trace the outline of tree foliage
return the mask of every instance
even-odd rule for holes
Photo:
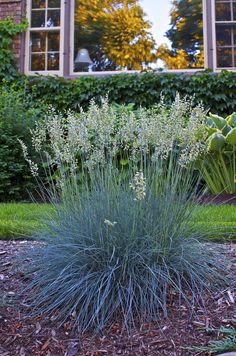
[[[203,27],[202,4],[202,0],[172,0],[172,8],[170,13],[171,25],[170,29],[166,33],[167,38],[171,41],[171,48],[169,51],[168,47],[161,46],[158,51],[159,57],[163,59],[167,67],[171,69],[197,68],[204,67],[203,38]]]
[[[111,70],[124,68],[136,70],[142,69],[143,62],[147,64],[156,60],[156,50],[155,41],[150,31],[151,25],[149,21],[145,18],[145,14],[141,6],[139,5],[137,0],[81,0],[76,3],[75,18],[75,48],[87,48],[91,57],[95,63],[93,70]]]

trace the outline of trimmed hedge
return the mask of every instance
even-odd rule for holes
[[[156,104],[159,100],[162,93],[165,97],[167,102],[171,102],[174,98],[177,91],[183,96],[187,95],[193,97],[194,103],[202,101],[206,109],[210,109],[212,112],[225,115],[236,111],[236,73],[224,71],[218,74],[207,71],[203,71],[192,75],[184,73],[177,74],[171,73],[155,73],[133,74],[119,74],[101,77],[85,76],[72,80],[56,77],[28,77],[25,84],[25,77],[23,77],[27,92],[31,93],[36,100],[43,99],[47,104],[51,104],[56,108],[60,110],[69,109],[78,109],[79,106],[86,108],[92,98],[98,99],[102,96],[108,94],[111,102],[115,102],[119,104],[125,104],[134,103],[136,107],[141,106],[146,107],[150,107]]]

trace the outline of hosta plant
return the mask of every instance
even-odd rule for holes
[[[226,118],[221,117],[217,115],[210,114],[206,122],[206,128],[208,135],[206,142],[205,154],[200,156],[197,162],[197,166],[201,171],[206,182],[210,190],[213,194],[226,193],[231,194],[236,193],[236,120],[236,114],[234,113]]]

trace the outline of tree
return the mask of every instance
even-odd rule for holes
[[[169,49],[167,45],[163,44],[159,46],[157,53],[158,58],[162,59],[164,61],[165,65],[168,69],[176,69],[197,68],[203,68],[204,66],[204,54],[202,50],[199,54],[196,54],[194,58],[194,62],[190,62],[188,54],[185,50],[179,49],[172,51]]]
[[[161,47],[159,50],[159,58],[164,60],[169,69],[170,65],[172,69],[179,68],[198,68],[204,66],[203,37],[203,27],[202,4],[202,0],[173,0],[172,3],[173,6],[170,13],[171,21],[171,28],[166,33],[167,38],[171,41],[171,49]]]
[[[81,0],[76,3],[75,16],[75,50],[86,48],[94,62],[93,70],[111,70],[124,68],[136,70],[142,69],[144,63],[147,64],[156,60],[156,43],[150,31],[151,23],[145,19],[145,13],[136,0]]]

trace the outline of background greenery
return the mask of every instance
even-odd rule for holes
[[[35,123],[43,114],[45,107],[40,101],[34,101],[30,94],[26,95],[24,90],[17,88],[13,83],[12,87],[5,84],[1,86],[0,95],[0,202],[10,201],[29,200],[29,192],[33,192],[37,187],[35,178],[32,175],[23,155],[22,149],[18,139],[22,140],[27,144],[31,158],[37,160],[34,153],[31,149],[30,142],[30,129],[34,128]]]
[[[51,105],[61,111],[69,109],[78,111],[80,106],[87,109],[92,98],[98,101],[108,93],[110,102],[127,105],[133,102],[133,107],[137,108],[141,106],[150,108],[156,105],[160,100],[161,95],[165,95],[165,102],[172,103],[178,91],[182,97],[186,95],[192,98],[195,104],[202,101],[205,108],[222,115],[230,114],[236,110],[236,73],[223,71],[219,75],[204,71],[193,75],[185,74],[159,73],[127,74],[99,77],[82,77],[72,80],[55,77],[34,77],[18,76],[13,82],[4,80],[0,82],[0,201],[14,201],[28,198],[28,190],[33,191],[36,187],[34,179],[30,175],[29,169],[23,157],[17,138],[21,138],[28,146],[29,128],[33,128],[36,121],[44,116],[48,106]]]
[[[140,74],[120,74],[101,77],[89,76],[85,76],[72,80],[55,77],[21,77],[18,82],[19,89],[24,85],[26,94],[31,94],[34,100],[44,99],[45,103],[53,105],[57,109],[64,110],[69,108],[76,109],[80,106],[87,108],[92,98],[98,99],[108,93],[110,102],[115,102],[119,104],[125,104],[134,103],[136,107],[151,107],[159,102],[161,94],[165,96],[167,102],[172,103],[178,91],[182,97],[186,95],[194,98],[195,103],[202,101],[206,109],[210,109],[213,113],[224,114],[230,114],[236,110],[236,73],[232,72],[223,71],[219,74],[215,74],[208,71],[204,71],[193,75],[182,73],[178,74],[170,73],[158,73],[152,72]]]

